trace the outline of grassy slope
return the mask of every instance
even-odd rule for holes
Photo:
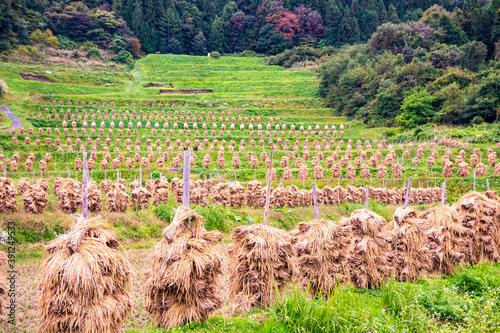
[[[0,63],[0,77],[6,81],[13,94],[1,103],[7,103],[27,128],[30,124],[27,118],[42,105],[47,105],[53,100],[115,101],[121,105],[129,105],[135,101],[188,102],[191,109],[213,109],[236,108],[243,110],[244,114],[267,116],[276,115],[293,117],[296,121],[307,119],[322,122],[344,122],[345,119],[332,117],[330,111],[324,108],[318,95],[317,82],[314,73],[305,71],[295,72],[272,66],[265,66],[263,58],[239,58],[225,57],[217,59],[202,57],[150,55],[137,62],[136,70],[130,73],[122,68],[87,67],[73,64],[52,65],[33,63]],[[458,330],[484,332],[498,331],[498,290],[486,289],[500,286],[497,282],[486,283],[482,297],[471,296],[460,291],[453,277],[431,280],[409,285],[393,283],[382,290],[369,291],[341,290],[328,303],[320,300],[308,301],[300,294],[295,294],[272,308],[234,317],[222,312],[206,323],[189,325],[174,331],[205,332],[241,332],[259,330],[270,332],[300,331],[299,326],[308,327],[302,331],[323,332],[325,325],[336,323],[335,331],[413,331],[417,332]],[[155,211],[155,206],[141,212],[107,215],[134,261],[139,278],[146,250],[152,247],[172,213],[173,203]],[[21,245],[18,256],[25,273],[35,270],[43,256],[40,244],[54,238],[57,233],[65,232],[72,222],[66,215],[57,212],[53,195],[46,213],[38,218],[20,213],[13,216],[0,216],[0,221],[3,225],[9,218],[18,221],[20,241],[39,245]],[[206,216],[208,227],[224,230],[226,243],[229,233],[236,225],[260,222],[262,211],[245,208],[240,210],[216,208],[199,210]],[[275,209],[270,215],[270,224],[290,231],[298,222],[312,218],[312,207],[292,209]],[[135,281],[136,308],[126,324],[130,332],[155,331],[141,309],[139,290],[140,280]],[[149,82],[174,84],[174,89],[214,89],[214,94],[186,95],[158,95],[159,88],[143,88]],[[358,208],[359,204],[346,204],[333,207],[320,207],[321,215],[334,221]],[[351,136],[361,139],[380,139],[385,133],[385,129],[368,129],[360,123],[353,123]],[[476,268],[469,268],[465,274],[472,277],[469,282],[474,283],[476,276],[484,284],[488,276],[498,275],[500,268],[487,266]],[[57,82],[46,83],[22,80],[18,74],[28,71],[43,75]],[[36,288],[37,277],[27,276],[34,279],[24,281],[33,289],[24,294],[23,305],[33,311],[33,305],[29,297]],[[395,207],[371,203],[370,208],[390,220]],[[489,129],[440,129],[435,131],[453,131],[462,135],[485,135]],[[451,188],[471,188],[471,178],[453,180],[448,183]],[[24,327],[29,333],[36,328],[36,316],[31,312]],[[0,129],[9,127],[8,121],[2,117]],[[484,190],[485,186],[482,180],[477,189]],[[425,304],[416,303],[422,299],[427,300]]]

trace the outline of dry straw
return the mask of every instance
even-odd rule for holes
[[[118,332],[125,319],[132,309],[132,298],[130,292],[130,265],[123,255],[117,249],[119,244],[114,233],[109,227],[108,222],[99,217],[91,219],[82,217],[78,218],[76,224],[68,233],[61,236],[49,243],[45,250],[48,254],[41,267],[42,273],[40,286],[41,290],[38,307],[40,321],[39,332],[47,333],[66,332]]]
[[[455,268],[467,265],[471,261],[472,255],[472,243],[474,232],[466,227],[462,226],[458,212],[454,208],[447,206],[435,206],[420,214],[420,218],[425,219],[430,228],[427,233],[428,237],[428,246],[432,253],[432,263],[433,271],[440,274],[452,274],[455,270]]]
[[[392,235],[392,245],[394,257],[395,277],[401,281],[417,281],[419,277],[432,271],[432,253],[428,247],[427,238],[427,231],[430,229],[425,220],[418,218],[418,214],[414,209],[410,208],[399,207],[394,214],[393,220],[382,228]]]
[[[460,198],[453,206],[457,211],[460,217],[460,222],[466,227],[474,232],[473,243],[473,256],[472,263],[483,262],[496,262],[500,260],[500,204],[498,201],[489,199],[483,194],[476,192],[469,192]]]
[[[229,290],[231,297],[237,299],[243,304],[247,304],[251,306],[264,307],[272,303],[278,293],[282,291],[295,279],[296,271],[294,264],[295,250],[291,243],[291,237],[284,231],[267,225],[269,210],[272,169],[272,163],[270,163],[266,187],[266,200],[263,224],[256,224],[249,226],[240,226],[234,229],[231,235],[233,243],[228,246],[228,259],[230,282]],[[273,149],[271,149],[271,162],[273,154]]]
[[[382,230],[383,226],[387,223],[384,218],[366,209],[355,210],[348,218],[342,218],[339,222],[339,226],[348,228],[349,232],[350,242],[348,253],[349,277],[354,286],[358,288],[375,288],[380,286],[383,281],[389,278],[394,274],[394,270],[392,266],[393,255],[391,245],[392,238],[390,234]]]
[[[0,213],[7,214],[17,212],[18,209],[17,204],[17,192],[14,185],[13,181],[5,177],[0,177]]]
[[[331,294],[335,286],[346,281],[349,278],[347,260],[348,248],[350,244],[349,229],[338,225],[330,221],[324,220],[315,220],[310,222],[301,222],[296,230],[292,232],[292,244],[294,245],[297,255],[297,269],[300,276],[299,282],[303,288],[309,288],[309,296],[313,297],[319,293],[326,297]]]
[[[217,231],[207,232],[203,225],[203,218],[191,209],[180,205],[171,224],[163,230],[163,237],[159,244],[154,248],[149,258],[150,266],[145,273],[143,288],[145,297],[145,307],[162,327],[166,328],[184,324],[191,321],[200,321],[206,319],[210,313],[219,308],[222,303],[219,294],[219,280],[222,270],[223,257],[219,248],[216,243],[222,240],[222,234]]]

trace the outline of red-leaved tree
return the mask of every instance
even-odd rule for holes
[[[293,43],[293,38],[300,33],[300,26],[298,18],[294,13],[289,12],[285,10],[281,10],[273,14],[269,14],[266,18],[267,23],[271,25],[276,26],[274,32],[281,35],[288,40]]]
[[[134,37],[130,39],[130,51],[133,56],[137,58],[139,57],[141,46],[140,41],[136,38]]]

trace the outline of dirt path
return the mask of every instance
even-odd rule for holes
[[[6,115],[10,118],[13,123],[12,127],[8,128],[11,129],[21,128],[21,121],[16,116],[12,114],[11,110],[6,106],[2,105],[0,105],[0,107]]]

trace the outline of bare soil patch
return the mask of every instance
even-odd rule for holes
[[[21,77],[25,80],[29,80],[41,82],[51,83],[55,83],[56,82],[44,76],[29,74],[20,74]]]
[[[159,93],[162,94],[202,94],[211,93],[215,92],[211,89],[199,89],[195,90],[160,90]]]
[[[154,87],[169,87],[173,88],[173,83],[149,83],[144,86],[145,88]]]

